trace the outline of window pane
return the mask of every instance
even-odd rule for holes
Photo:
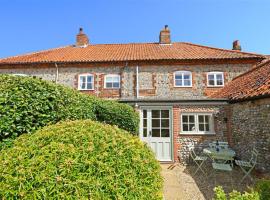
[[[143,110],[143,118],[147,118],[147,110]]]
[[[219,80],[223,80],[223,78],[222,74],[216,74],[216,79]]]
[[[81,82],[81,84],[80,88],[82,89],[86,89],[86,83],[85,82]]]
[[[119,79],[118,76],[112,76],[112,81],[114,82],[118,82]]]
[[[214,80],[208,80],[208,85],[213,85],[214,87],[215,83]]]
[[[80,76],[80,82],[86,82],[86,77],[84,76]]]
[[[161,110],[161,117],[164,118],[169,118],[169,110]]]
[[[110,76],[106,76],[106,82],[113,82],[113,78]]]
[[[152,110],[152,118],[160,118],[160,110]]]
[[[145,127],[146,129],[147,125],[147,119],[143,119],[143,127]]]
[[[184,80],[184,86],[191,86],[191,81],[189,80]]]
[[[92,87],[92,83],[91,82],[89,83],[88,81],[87,85],[87,89],[94,89]]]
[[[118,82],[114,82],[113,84],[113,88],[119,88],[119,83]]]
[[[212,75],[208,75],[208,80],[214,80],[214,74],[210,74]]]
[[[182,80],[182,75],[175,75],[175,80]]]
[[[161,127],[165,128],[168,127],[169,127],[169,119],[162,119],[161,122]]]
[[[152,127],[160,127],[160,119],[152,119]]]
[[[199,123],[204,123],[204,116],[203,115],[199,115],[198,120],[199,118]]]
[[[217,85],[223,85],[223,80],[217,80]]]
[[[190,78],[191,78],[189,74],[185,74],[184,77],[185,80],[190,80]]]
[[[188,116],[186,115],[182,115],[182,121],[184,122],[188,122]]]
[[[195,131],[195,124],[189,124],[189,131]]]
[[[160,137],[160,129],[152,129],[152,137]]]
[[[205,118],[205,123],[209,123],[209,120],[210,116],[206,115]]]
[[[205,131],[204,128],[204,124],[199,124],[199,131]]]
[[[191,115],[189,117],[189,123],[194,123],[195,121],[195,116]]]
[[[175,85],[178,86],[182,86],[182,80],[175,80]]]
[[[171,130],[167,129],[162,129],[161,132],[161,137],[170,137],[170,133],[168,132]]]
[[[183,127],[183,131],[189,131],[188,126],[188,124],[184,124],[182,125]]]
[[[92,82],[92,76],[87,76],[87,82],[90,83]]]
[[[106,84],[106,88],[112,88],[112,83],[107,82]]]
[[[205,124],[205,131],[210,131],[209,124]]]
[[[144,128],[143,131],[143,137],[147,137],[147,128]]]

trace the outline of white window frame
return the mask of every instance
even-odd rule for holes
[[[203,112],[190,113],[186,112],[188,113],[182,113],[180,116],[180,134],[188,134],[205,135],[213,135],[215,134],[214,125],[214,120],[213,113]],[[193,131],[183,131],[183,121],[182,116],[184,115],[191,115],[195,116],[195,130]],[[205,115],[210,116],[209,121],[209,131],[199,131],[199,115]]]
[[[224,72],[220,72],[214,71],[212,72],[208,72],[207,75],[207,86],[210,87],[223,87],[224,85]],[[223,84],[221,85],[217,85],[217,80],[216,76],[218,75],[222,75]],[[209,82],[209,75],[214,75],[214,85],[210,85]]]
[[[79,74],[78,77],[78,90],[85,91],[90,90],[94,90],[94,75],[90,73],[86,73],[88,74]],[[80,82],[80,78],[82,77],[86,77],[86,88],[80,88],[80,84],[81,86]],[[92,79],[92,88],[90,89],[87,88],[87,82],[88,84],[87,79],[88,76],[91,76],[92,77],[91,81]]]
[[[120,89],[121,85],[121,78],[119,74],[108,74],[104,76],[104,88],[107,89]],[[107,87],[106,85],[108,76],[109,77],[114,77],[112,78],[117,77],[119,78],[119,87],[113,87],[113,85],[112,83],[112,87]],[[111,82],[114,83],[116,82]]]
[[[192,87],[193,83],[192,82],[193,78],[192,80],[192,72],[190,71],[175,71],[173,75],[174,77],[174,87]],[[181,75],[182,77],[182,86],[176,85],[176,78],[175,80],[176,75]],[[190,77],[190,85],[184,85],[184,75],[187,75],[187,73]]]

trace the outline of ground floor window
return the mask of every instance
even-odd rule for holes
[[[213,134],[214,132],[214,124],[213,115],[210,113],[184,113],[182,114],[181,115],[181,133],[186,134]]]

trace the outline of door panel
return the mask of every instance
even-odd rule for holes
[[[161,161],[170,161],[172,160],[171,149],[172,151],[171,138],[171,110],[169,109],[156,109],[151,108],[147,109],[143,109],[142,111],[141,118],[142,122],[141,124],[142,126],[140,130],[141,130],[141,139],[149,145],[155,154],[157,159]]]

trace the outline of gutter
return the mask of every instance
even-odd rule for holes
[[[246,98],[231,100],[229,100],[229,103],[233,104],[247,101],[252,101],[266,98],[270,98],[270,94],[266,94],[262,95],[256,96]]]
[[[162,105],[166,106],[164,105],[227,105],[228,103],[228,99],[119,99],[118,101],[123,103],[127,103],[135,105],[141,105],[139,106],[146,105],[152,106],[156,105],[160,106]]]

